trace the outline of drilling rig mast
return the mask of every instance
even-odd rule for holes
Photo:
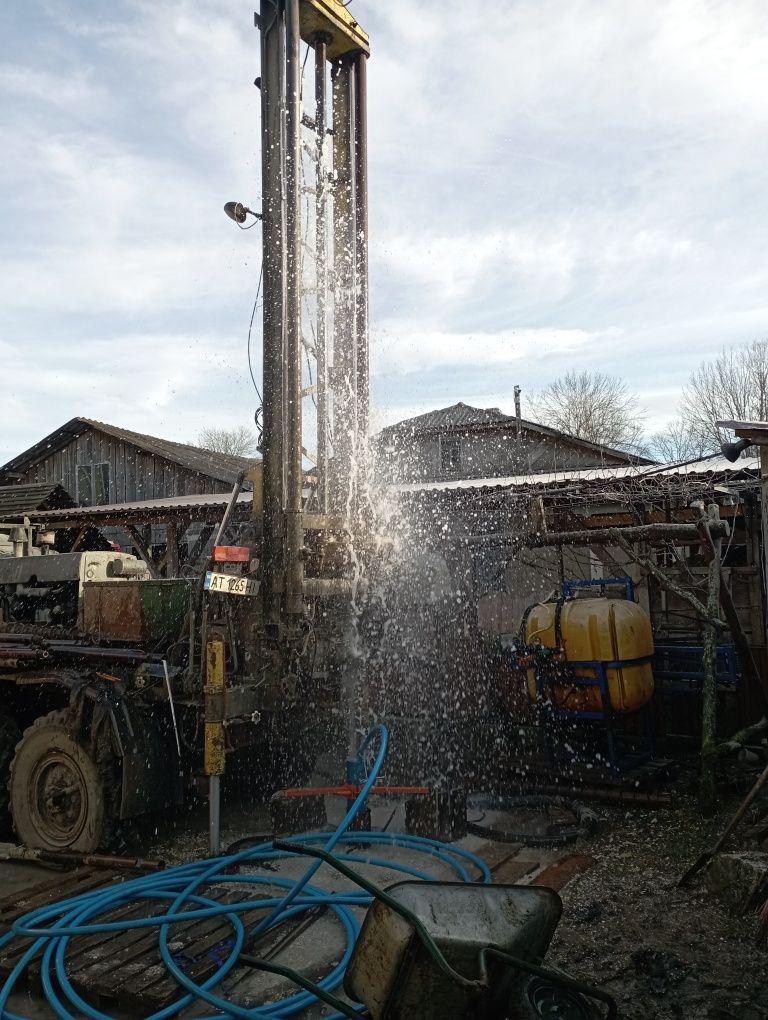
[[[309,609],[317,599],[348,599],[355,581],[350,572],[350,549],[359,534],[369,404],[366,89],[368,38],[340,0],[263,0],[256,21],[261,37],[261,108],[263,256],[263,431],[262,648],[279,674],[290,673]],[[314,49],[314,110],[303,111],[301,42]],[[311,486],[303,465],[314,460]],[[305,265],[314,263],[313,273],[304,272]],[[312,415],[303,413],[312,399]]]

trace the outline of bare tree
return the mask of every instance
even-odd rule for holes
[[[534,415],[541,423],[577,437],[599,444],[638,453],[645,452],[642,425],[645,415],[636,397],[622,379],[597,371],[570,371],[545,387],[531,402]]]
[[[244,426],[238,426],[231,429],[220,428],[211,426],[201,430],[194,445],[210,451],[241,457],[255,456],[257,449],[257,438],[254,431]]]
[[[712,452],[712,442],[694,433],[681,417],[670,422],[664,430],[653,435],[649,439],[649,448],[653,457],[663,463],[672,463],[697,459],[703,457]]]
[[[768,340],[756,340],[747,345],[725,348],[716,359],[702,363],[692,374],[684,390],[681,405],[681,417],[687,428],[711,450],[717,450],[724,439],[733,438],[729,433],[723,433],[715,424],[717,420],[765,420],[768,413]]]

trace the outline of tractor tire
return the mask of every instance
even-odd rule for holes
[[[0,708],[0,828],[4,828],[9,810],[9,798],[8,785],[10,766],[14,753],[15,748],[21,737],[21,731],[15,720],[10,716],[4,714],[4,709]]]
[[[29,847],[54,851],[92,852],[108,843],[111,826],[111,811],[103,777],[97,764],[66,729],[67,710],[58,710],[39,718],[26,730],[17,746],[10,769],[9,794],[13,824],[19,841]]]

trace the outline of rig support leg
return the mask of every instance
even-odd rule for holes
[[[220,779],[225,767],[224,712],[225,678],[225,657],[226,653],[224,641],[217,637],[212,637],[206,645],[206,681],[203,689],[205,698],[204,763],[204,769],[209,781],[209,847],[211,856],[218,856],[220,852]]]

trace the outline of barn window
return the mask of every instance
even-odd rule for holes
[[[440,465],[442,473],[451,473],[459,470],[461,466],[461,451],[460,438],[453,436],[441,436],[439,441],[440,451]]]
[[[77,502],[84,506],[102,505],[109,502],[110,468],[108,462],[92,464],[79,465],[77,469]]]

